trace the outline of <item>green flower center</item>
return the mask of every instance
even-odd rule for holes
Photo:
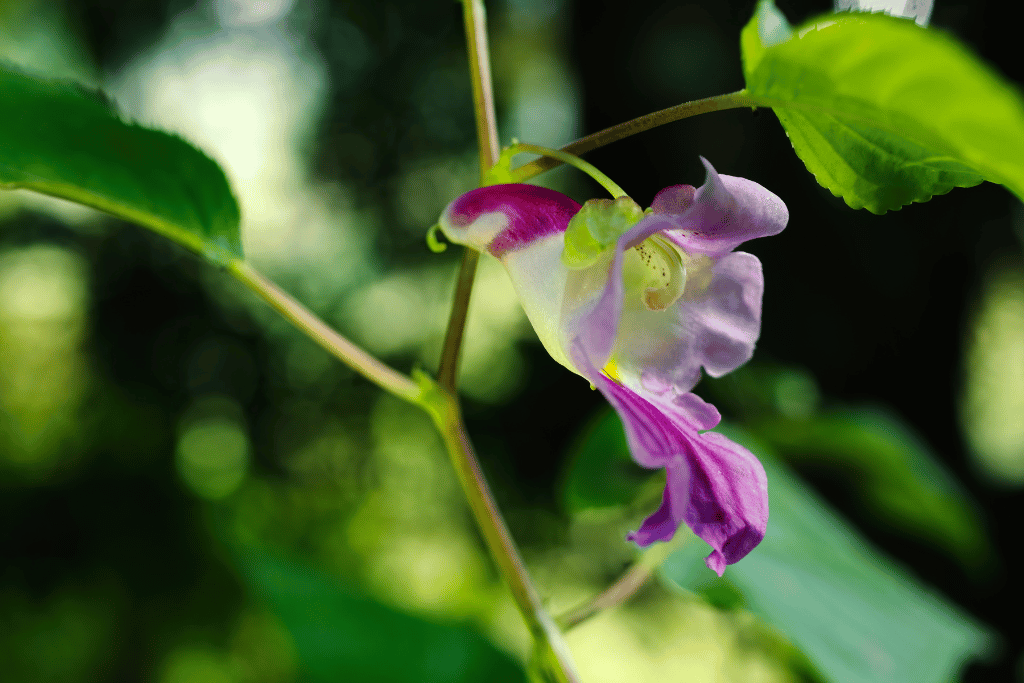
[[[564,235],[565,242],[562,254],[562,261],[569,269],[578,270],[588,268],[594,265],[608,249],[614,246],[619,237],[641,220],[644,214],[643,210],[630,197],[620,197],[616,199],[589,199],[570,221]]]
[[[629,197],[589,200],[571,220],[565,232],[562,260],[569,269],[578,270],[589,268],[608,256],[618,239],[643,218],[645,212]],[[682,254],[676,246],[662,235],[653,235],[626,252],[623,267],[623,278],[627,296],[638,293],[644,306],[653,311],[665,310],[679,299],[685,289],[687,276]]]
[[[626,253],[623,265],[623,274],[624,286],[627,293],[639,292],[644,306],[651,311],[664,311],[677,301],[683,293],[686,285],[687,275],[682,256],[678,248],[667,239],[659,235],[652,235]]]

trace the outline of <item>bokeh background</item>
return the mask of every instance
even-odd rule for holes
[[[110,681],[261,683],[303,681],[516,680],[529,643],[514,607],[485,553],[429,419],[358,378],[212,267],[155,235],[75,206],[17,191],[0,196],[0,678],[11,683]],[[702,182],[701,154],[725,173],[753,178],[786,199],[792,219],[783,235],[746,246],[764,262],[767,283],[762,341],[750,367],[697,389],[805,488],[835,510],[893,566],[954,605],[990,635],[987,655],[961,670],[963,681],[1021,678],[1020,529],[1024,492],[1024,209],[1009,193],[988,183],[882,216],[848,209],[808,175],[770,111],[707,114],[620,142],[587,157],[645,205],[664,185]],[[423,236],[448,201],[476,183],[475,135],[459,4],[453,2],[329,0],[3,0],[0,4],[0,57],[36,73],[73,78],[107,90],[126,117],[181,134],[223,164],[243,208],[243,245],[253,263],[346,334],[400,368],[435,369],[459,254],[428,252]],[[536,341],[501,270],[485,260],[475,290],[462,366],[468,424],[510,526],[554,612],[567,609],[611,582],[635,556],[622,538],[657,501],[658,482],[624,462],[621,436],[596,393],[550,360]],[[552,146],[667,105],[742,88],[737,38],[754,2],[496,0],[489,4],[501,137]],[[727,589],[654,582],[633,601],[574,630],[568,637],[586,681],[801,681],[818,676],[781,634],[754,617]],[[938,2],[932,24],[956,34],[1017,85],[1024,81],[1018,41],[1000,3]],[[559,169],[541,180],[582,200],[600,191],[577,173]],[[778,1],[793,22],[830,9],[826,2]],[[803,549],[827,561],[833,549],[824,544]]]

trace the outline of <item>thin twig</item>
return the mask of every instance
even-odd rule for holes
[[[564,639],[542,602],[494,499],[467,434],[455,392],[458,359],[478,256],[478,252],[467,249],[463,258],[442,353],[436,390],[423,398],[422,404],[431,414],[442,436],[465,495],[490,552],[511,592],[533,638],[541,659],[539,664],[556,683],[579,683],[579,678]],[[497,133],[483,0],[462,0],[463,5],[479,145],[481,184],[500,155]]]
[[[577,156],[633,135],[676,121],[700,114],[714,111],[745,107],[752,107],[756,105],[744,90],[685,103],[654,112],[608,128],[580,139],[563,147],[561,151]],[[543,157],[512,171],[514,182],[523,182],[545,171],[555,168],[564,162],[548,157]]]
[[[268,303],[284,317],[321,346],[354,370],[382,388],[399,397],[414,404],[420,404],[422,391],[420,386],[409,377],[388,366],[334,330],[308,309],[267,278],[243,261],[233,261],[227,265],[227,271]]]
[[[656,569],[656,564],[640,560],[629,567],[620,578],[602,593],[559,616],[554,620],[563,631],[569,630],[604,610],[625,602],[644,586],[651,579]]]

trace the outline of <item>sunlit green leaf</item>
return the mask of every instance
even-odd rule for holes
[[[875,14],[828,15],[792,30],[771,0],[763,0],[741,36],[747,94],[760,106],[773,107],[798,154],[819,183],[854,207],[880,213],[986,180],[1003,184],[1024,200],[1024,100],[1016,87],[1006,81],[953,38],[937,30],[918,27],[913,21]]]
[[[857,535],[842,519],[771,458],[768,448],[734,430],[722,430],[751,449],[763,461],[769,480],[770,514],[767,534],[763,542],[743,560],[727,568],[724,579],[719,579],[702,565],[707,546],[696,540],[669,558],[663,567],[663,576],[683,588],[714,591],[722,580],[730,583],[741,593],[746,606],[780,631],[807,657],[825,680],[846,683],[887,683],[891,681],[913,681],[917,683],[948,683],[964,662],[986,650],[990,638],[982,627],[932,591],[912,580]]]
[[[522,683],[525,679],[523,671],[510,657],[500,652],[478,633],[466,627],[433,623],[395,610],[364,597],[304,565],[274,556],[264,551],[237,549],[240,569],[257,596],[269,604],[293,637],[306,680],[332,682],[343,681],[385,683],[452,683],[486,681],[490,683]]]
[[[221,264],[241,255],[238,207],[222,170],[208,157],[178,137],[123,121],[101,93],[91,92],[74,83],[37,78],[0,65],[0,187],[8,189],[25,188],[87,205],[149,228]]]

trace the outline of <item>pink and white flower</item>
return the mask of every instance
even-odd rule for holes
[[[512,184],[478,188],[451,202],[440,219],[440,228],[450,240],[491,254],[505,265],[532,325],[551,356],[600,390],[622,418],[634,460],[646,468],[666,468],[667,481],[662,504],[629,538],[641,546],[672,538],[679,525],[684,522],[714,549],[705,562],[719,574],[754,548],[764,536],[768,514],[766,477],[760,463],[749,451],[712,430],[721,419],[717,410],[691,392],[703,372],[718,378],[750,360],[760,329],[763,273],[757,257],[733,250],[746,240],[780,233],[789,219],[783,201],[754,181],[720,174],[704,159],[707,175],[704,186],[677,185],[661,190],[645,213],[629,197],[589,201],[584,207],[558,192],[530,185]]]

